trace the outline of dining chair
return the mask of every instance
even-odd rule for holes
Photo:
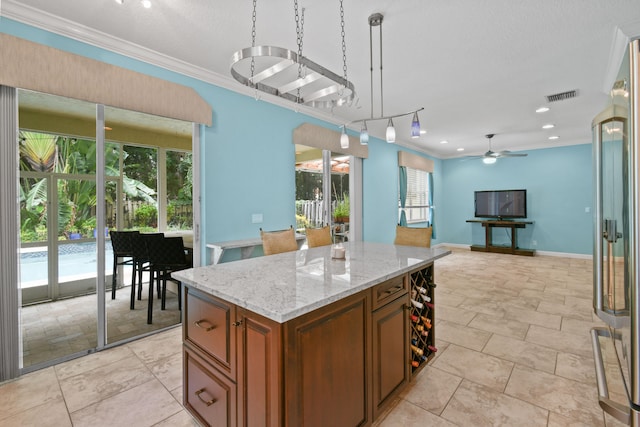
[[[137,231],[119,231],[111,230],[109,231],[113,252],[112,292],[112,299],[116,298],[117,276],[118,266],[130,265],[133,266],[134,262],[132,240],[136,234],[140,233]],[[135,274],[132,277],[132,288],[135,288]]]
[[[261,227],[260,231],[264,255],[269,255],[298,250],[298,245],[292,225],[289,229],[273,231],[263,231]]]
[[[137,280],[132,283],[130,307],[132,311],[135,307],[135,290],[137,285],[137,299],[141,301],[142,293],[142,278],[143,272],[149,271],[149,257],[147,248],[148,244],[152,245],[154,241],[164,238],[164,233],[140,233],[136,236],[135,234],[132,240],[133,254],[133,273],[134,279],[137,275]]]
[[[182,237],[165,237],[161,239],[151,239],[147,240],[147,247],[149,259],[149,270],[150,274],[147,323],[152,325],[153,309],[153,296],[154,282],[155,280],[158,297],[161,299],[161,310],[165,310],[166,306],[166,295],[167,281],[172,281],[176,283],[178,287],[178,309],[181,310],[181,282],[171,277],[171,273],[189,268],[190,266],[186,256],[184,244]]]
[[[329,225],[319,228],[305,228],[306,234],[307,244],[309,248],[321,246],[331,245],[332,243],[331,229]]]
[[[395,245],[416,246],[430,248],[432,231],[432,227],[406,227],[398,225],[396,227],[396,235],[394,243]]]

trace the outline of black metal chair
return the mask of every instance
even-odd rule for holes
[[[134,279],[137,275],[137,280],[132,283],[130,307],[132,311],[135,307],[135,290],[137,285],[138,290],[136,299],[141,300],[142,294],[142,276],[144,271],[149,271],[149,257],[147,247],[152,245],[156,241],[164,239],[164,233],[140,233],[132,239],[133,257],[133,273]],[[152,284],[152,280],[150,278],[150,285]]]
[[[117,275],[118,267],[126,265],[134,266],[134,261],[132,241],[139,232],[137,231],[116,231],[112,230],[109,232],[113,251],[113,261],[112,284],[112,299],[116,299]],[[135,287],[135,273],[132,277],[132,288]]]
[[[161,298],[161,309],[165,311],[166,305],[166,289],[168,280],[175,282],[178,286],[178,308],[181,309],[181,282],[171,277],[171,273],[185,269],[190,267],[186,254],[182,237],[164,237],[163,239],[155,240],[147,240],[147,248],[149,259],[149,268],[150,274],[147,323],[152,324],[153,308],[153,282],[156,281],[156,288],[159,288],[157,297]]]

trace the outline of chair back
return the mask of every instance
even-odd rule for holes
[[[329,225],[319,228],[306,228],[306,232],[307,244],[309,248],[321,246],[331,245],[332,241],[331,230]]]
[[[161,239],[151,239],[147,240],[147,249],[150,263],[162,269],[172,269],[180,267],[187,267],[187,262],[185,253],[184,244],[182,237],[164,237]]]
[[[110,230],[110,235],[114,256],[120,257],[129,256],[133,256],[133,245],[132,241],[139,232],[140,231],[118,231]]]
[[[164,238],[164,233],[140,233],[132,239],[133,255],[137,262],[147,262],[149,259],[148,250],[148,246],[153,246],[154,242]]]
[[[396,237],[394,243],[396,245],[417,246],[430,248],[431,241],[432,227],[420,228],[406,227],[397,225],[396,230]]]
[[[264,255],[271,255],[285,252],[296,251],[298,247],[293,227],[288,228],[290,229],[275,231],[269,231],[267,232],[260,229]]]

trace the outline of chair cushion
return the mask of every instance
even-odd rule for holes
[[[398,225],[396,228],[396,236],[394,244],[398,245],[415,246],[430,248],[432,229],[431,227],[421,228],[404,227]]]
[[[285,252],[296,251],[298,248],[293,228],[280,231],[274,231],[266,232],[261,230],[261,235],[264,255],[270,255]]]
[[[306,233],[307,243],[309,248],[320,246],[331,245],[332,243],[331,231],[328,225],[321,228],[306,228]]]

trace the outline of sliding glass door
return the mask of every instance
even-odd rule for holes
[[[21,345],[22,367],[29,371],[177,324],[181,318],[176,287],[169,287],[166,309],[160,309],[159,298],[155,297],[153,324],[147,324],[148,274],[143,276],[141,300],[135,300],[131,310],[131,266],[118,266],[115,298],[112,300],[113,251],[109,231],[136,230],[143,232],[167,232],[171,229],[193,243],[192,195],[190,179],[193,175],[191,158],[192,124],[30,91],[19,90],[20,216],[20,241]],[[98,226],[98,209],[104,209],[104,226]]]

